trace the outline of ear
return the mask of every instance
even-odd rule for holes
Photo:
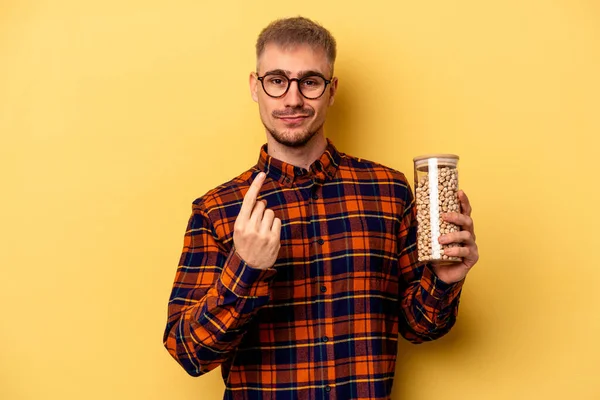
[[[335,95],[337,91],[338,83],[338,78],[333,76],[332,81],[330,84],[329,91],[330,95],[329,100],[329,106],[333,105],[335,97]]]
[[[256,102],[258,102],[258,82],[257,75],[253,72],[251,72],[249,78],[249,82],[250,92],[252,99]]]

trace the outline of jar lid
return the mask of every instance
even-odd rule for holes
[[[413,162],[415,162],[429,159],[434,158],[450,159],[459,160],[459,156],[458,155],[450,154],[443,154],[439,153],[437,154],[433,153],[435,154],[429,154],[418,156],[413,158]]]

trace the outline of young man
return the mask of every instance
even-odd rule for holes
[[[391,393],[399,334],[414,343],[437,339],[449,331],[455,321],[461,289],[465,276],[478,259],[468,198],[460,191],[462,214],[450,214],[444,218],[462,227],[462,231],[444,235],[443,243],[462,243],[445,254],[462,258],[464,262],[442,268],[416,261],[416,212],[407,179],[402,173],[378,164],[340,153],[324,135],[323,128],[328,108],[333,104],[339,82],[332,74],[336,53],[335,41],[327,30],[304,17],[276,21],[263,30],[257,41],[257,70],[250,75],[250,93],[258,105],[267,138],[256,165],[232,180],[212,190],[194,202],[169,304],[169,316],[164,338],[165,347],[190,375],[199,376],[221,365],[226,388],[224,399],[388,399]]]

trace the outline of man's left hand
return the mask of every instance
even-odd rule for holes
[[[446,248],[444,254],[451,257],[458,257],[462,258],[462,262],[457,262],[453,264],[443,265],[437,265],[433,264],[433,269],[438,278],[447,283],[451,284],[463,280],[471,269],[477,262],[479,258],[478,249],[475,239],[474,227],[471,215],[472,209],[468,197],[461,189],[458,193],[462,213],[447,213],[441,217],[446,221],[452,223],[461,227],[461,231],[454,232],[442,235],[439,239],[440,244],[446,245],[453,243],[461,244],[461,246]]]

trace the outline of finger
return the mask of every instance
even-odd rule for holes
[[[263,218],[263,215],[266,208],[266,202],[263,200],[259,200],[261,201],[256,201],[254,208],[250,217],[250,224],[249,222],[250,227],[255,227],[257,231],[258,230],[260,229],[260,225]]]
[[[264,212],[262,220],[260,224],[260,230],[259,230],[261,234],[266,234],[270,232],[272,227],[273,222],[275,217],[274,211],[270,209],[266,209]]]
[[[238,218],[249,219],[254,209],[254,208],[258,194],[265,180],[266,175],[264,172],[260,172],[253,181],[244,197]]]
[[[451,257],[469,258],[467,257],[469,257],[471,253],[471,249],[468,247],[462,247],[458,246],[456,247],[452,247],[444,249],[444,255]]]
[[[442,244],[461,243],[470,244],[474,243],[474,239],[472,234],[468,231],[461,231],[445,234],[439,237],[438,242]]]
[[[478,248],[475,244],[467,246],[461,247],[456,247],[446,248],[444,251],[444,255],[451,257],[459,257],[463,258],[463,262],[470,267],[475,265],[479,259]]]
[[[271,230],[276,236],[279,240],[281,233],[281,220],[278,218],[274,218]]]
[[[460,201],[462,215],[463,214],[470,216],[472,212],[472,208],[470,204],[470,202],[467,196],[464,191],[460,190],[458,192],[459,201]]]
[[[467,230],[474,234],[474,228],[473,221],[471,217],[463,214],[455,213],[447,213],[442,215],[443,220],[454,224],[460,226],[462,230]]]

